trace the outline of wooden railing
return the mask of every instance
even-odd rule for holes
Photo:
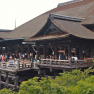
[[[16,63],[14,62],[15,63],[11,62],[0,62],[0,68],[3,68],[16,70],[21,70],[27,68],[32,68],[34,64],[30,61],[31,62],[27,63],[17,61]]]
[[[63,60],[49,59],[41,59],[38,64],[39,65],[43,65],[47,66],[45,65],[50,66],[57,66],[70,67],[75,67],[73,68],[82,67],[88,67],[93,65],[92,59],[84,60],[70,60],[72,59],[68,60]],[[31,62],[26,63],[17,61],[16,63],[8,62],[0,62],[0,68],[4,68],[16,70],[20,70],[28,68],[36,67],[36,64],[35,63],[30,61]]]
[[[66,66],[71,67],[75,67],[73,68],[80,67],[88,67],[93,65],[92,59],[84,60],[70,60],[72,59],[68,60],[62,60],[48,59],[41,59],[40,62],[39,66],[40,65],[45,65],[49,66],[47,65],[51,66],[55,65],[56,66],[60,65],[58,66],[63,66],[68,67]]]

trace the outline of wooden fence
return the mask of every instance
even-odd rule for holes
[[[70,60],[72,59],[68,60],[62,60],[48,59],[41,59],[40,62],[40,64],[38,65],[43,66],[55,66],[53,67],[59,66],[57,67],[61,66],[59,67],[66,67],[64,68],[68,67],[72,68],[83,67],[88,67],[93,66],[93,64],[92,59],[84,60]]]

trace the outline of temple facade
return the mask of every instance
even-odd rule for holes
[[[68,59],[74,56],[78,57],[78,59],[91,58],[93,58],[94,54],[94,36],[94,19],[93,21],[94,15],[93,9],[94,5],[94,1],[92,0],[75,0],[73,1],[59,4],[55,9],[50,10],[50,12],[46,12],[37,17],[22,25],[16,28],[10,32],[5,32],[1,30],[0,33],[0,53],[2,54],[7,53],[8,55],[13,54],[14,54],[16,58],[18,58],[18,54],[21,53],[26,53],[28,58],[30,57],[30,53],[33,53],[34,57],[37,53],[37,58],[45,58],[50,55],[53,55],[54,59],[59,59],[59,54],[63,54],[64,56],[63,60],[64,59]]]

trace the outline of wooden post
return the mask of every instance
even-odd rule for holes
[[[30,55],[30,45],[28,45],[27,56],[29,59]]]
[[[50,72],[52,72],[52,67],[50,67]]]
[[[0,91],[1,89],[1,70],[0,72]]]
[[[41,69],[39,67],[38,74],[41,74]]]
[[[71,44],[69,42],[68,47],[68,59],[72,58],[71,57]]]
[[[16,74],[15,73],[15,78],[14,82],[15,90],[17,88],[18,84],[18,78]]]
[[[58,48],[56,44],[55,47],[55,52],[54,50],[55,59],[58,59]]]
[[[1,47],[1,55],[2,53],[2,45]]]
[[[94,46],[90,45],[90,58],[93,58],[93,47]]]
[[[6,72],[6,87],[8,87],[9,81],[8,72]]]
[[[65,71],[65,69],[63,69],[63,74]]]
[[[80,45],[79,48],[79,59],[83,60],[82,59],[82,45]]]
[[[23,47],[22,43],[20,47],[21,49],[21,55],[23,52]]]
[[[20,69],[20,64],[19,59],[17,59],[18,69],[19,71]]]
[[[39,60],[39,46],[38,44],[36,49],[38,52],[36,54],[37,60]]]
[[[17,59],[17,44],[15,44],[15,55]]]
[[[46,57],[46,48],[44,44],[43,46],[43,52],[44,60]]]
[[[7,45],[6,47],[6,54],[7,52]]]

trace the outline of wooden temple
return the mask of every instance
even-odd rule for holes
[[[0,67],[0,88],[5,87],[9,88],[10,86],[14,89],[18,89],[21,82],[37,75],[38,76],[45,76],[49,75],[55,77],[59,72],[63,72],[67,70],[70,71],[73,69],[80,68],[84,69],[94,65],[92,60],[94,57],[94,10],[93,12],[94,6],[94,0],[75,0],[73,1],[59,4],[55,9],[50,10],[50,12],[46,12],[37,17],[22,25],[11,31],[4,30],[0,30],[0,54],[7,54],[9,58],[10,54],[11,55],[15,58],[17,63],[11,64],[11,62],[1,62]],[[26,54],[26,60],[23,61],[19,60],[19,54]],[[35,55],[38,61],[37,64],[34,63],[34,59]],[[33,58],[30,58],[30,54],[33,54]],[[62,59],[59,58],[62,53]],[[72,59],[73,57],[77,59]]]

